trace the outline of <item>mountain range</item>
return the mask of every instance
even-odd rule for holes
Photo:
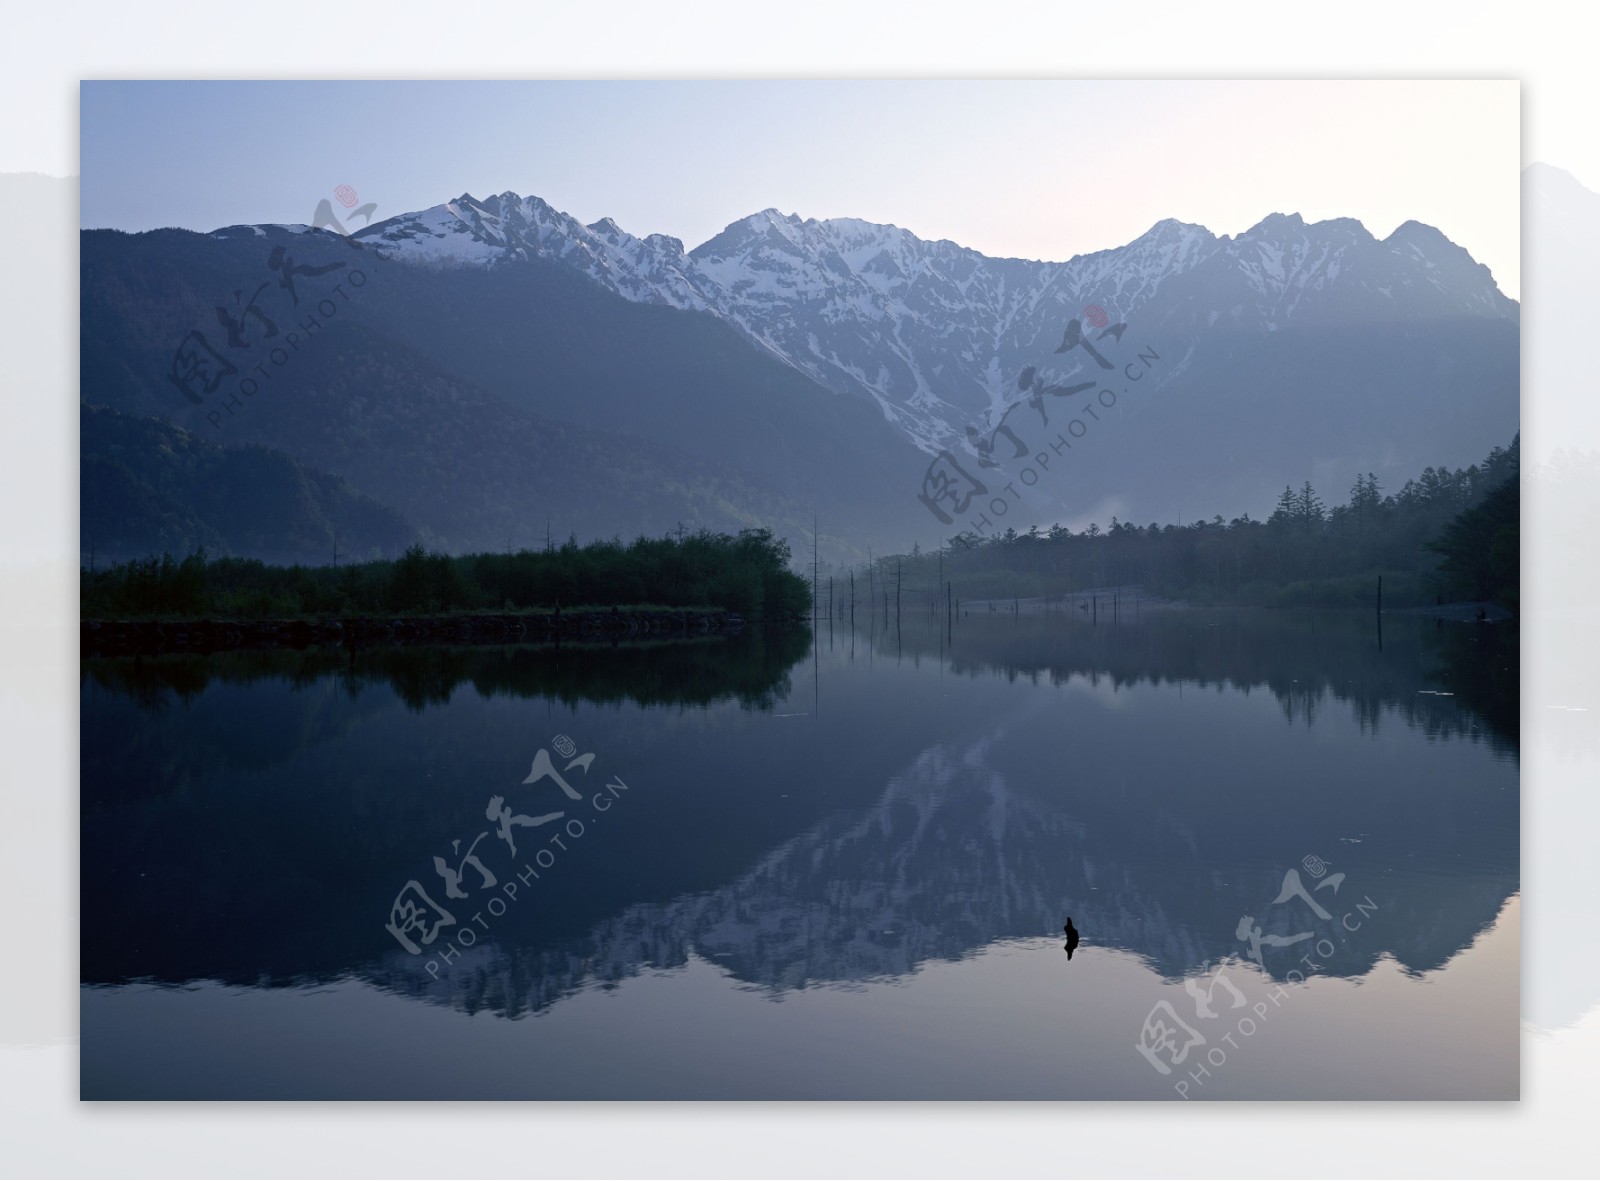
[[[1127,246],[1056,263],[991,258],[948,241],[927,242],[898,227],[850,219],[804,220],[771,208],[743,219],[691,252],[664,234],[637,239],[607,218],[586,227],[540,199],[507,192],[480,201],[467,194],[428,210],[390,219],[354,235],[404,261],[427,266],[491,266],[535,258],[559,261],[626,299],[711,314],[738,329],[746,338],[836,392],[865,394],[929,454],[961,441],[972,413],[998,412],[1015,399],[1014,375],[1053,350],[1065,321],[1090,304],[1137,321],[1141,331],[1195,337],[1210,329],[1246,334],[1338,325],[1366,317],[1391,320],[1517,319],[1516,304],[1500,293],[1488,270],[1432,227],[1409,221],[1380,242],[1351,218],[1306,225],[1298,215],[1273,214],[1237,238],[1217,237],[1203,227],[1166,219]]]
[[[1434,228],[1410,221],[1380,240],[1355,221],[1273,214],[1237,237],[1168,219],[1125,246],[1054,263],[1001,258],[859,219],[806,220],[769,209],[742,219],[693,250],[660,233],[637,238],[606,218],[586,226],[540,199],[508,192],[479,199],[469,194],[342,235],[323,227],[238,225],[213,232],[81,233],[81,398],[130,435],[118,461],[156,488],[169,459],[138,420],[156,418],[221,448],[263,447],[386,508],[429,545],[456,551],[542,544],[545,539],[765,524],[807,551],[815,514],[825,557],[853,560],[868,549],[933,545],[959,531],[1121,519],[1171,521],[1267,511],[1285,484],[1309,480],[1332,499],[1368,470],[1395,486],[1428,465],[1470,463],[1518,431],[1519,306],[1501,293],[1488,270]],[[177,535],[142,524],[84,483],[84,545],[112,557],[171,546]],[[320,560],[333,542],[228,529],[224,521],[206,544],[237,552]],[[393,521],[338,539],[344,554],[392,552]]]

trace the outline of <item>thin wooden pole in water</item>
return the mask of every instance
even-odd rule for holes
[[[817,592],[818,588],[817,537],[817,517],[814,511],[813,534],[813,609],[812,618],[814,623],[817,619],[818,605]]]

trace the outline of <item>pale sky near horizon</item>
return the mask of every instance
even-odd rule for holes
[[[855,217],[898,225],[928,239],[946,238],[990,255],[1058,260],[1127,243],[1167,216],[1235,235],[1273,212],[1358,219],[1380,238],[1409,218],[1433,224],[1490,268],[1506,294],[1519,295],[1520,85],[1506,81],[756,81],[702,82],[84,82],[81,91],[81,226],[138,230],[174,225],[203,231],[236,223],[308,222],[319,200],[346,183],[383,218],[434,205],[465,192],[536,194],[587,223],[608,215],[634,234],[670,233],[692,248],[743,216],[770,207],[807,217]]]

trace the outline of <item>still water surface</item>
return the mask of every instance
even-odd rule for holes
[[[1389,617],[1380,643],[1369,616],[1147,610],[1113,626],[1059,614],[846,626],[647,646],[291,652],[84,662],[82,681],[81,1091],[85,1098],[1515,1098],[1518,1087],[1518,888],[1517,650],[1514,629]],[[542,749],[579,799],[549,779],[523,784]],[[408,897],[430,921],[408,929],[394,905]],[[1060,934],[1069,915],[1082,940],[1069,961]]]

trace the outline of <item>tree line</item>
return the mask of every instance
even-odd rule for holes
[[[841,611],[854,585],[860,610],[869,597],[880,614],[899,597],[911,608],[943,605],[941,578],[962,599],[1052,596],[1100,587],[1139,585],[1152,595],[1202,602],[1281,606],[1366,606],[1372,604],[1377,578],[1383,576],[1385,605],[1404,607],[1449,600],[1492,600],[1516,610],[1518,581],[1519,437],[1467,468],[1431,467],[1390,494],[1372,473],[1356,475],[1345,502],[1328,508],[1309,481],[1285,488],[1266,521],[1249,517],[1142,526],[1114,518],[1106,529],[1096,523],[1076,532],[1063,525],[986,536],[970,531],[953,536],[940,552],[913,551],[874,558],[865,569],[830,572],[835,579],[856,579],[834,590]]]
[[[434,614],[455,612],[547,610],[629,606],[720,608],[754,619],[790,619],[806,615],[810,603],[808,583],[790,570],[791,548],[768,529],[746,529],[735,535],[705,531],[673,537],[599,541],[580,546],[575,538],[550,549],[448,556],[413,545],[398,559],[323,566],[273,566],[254,559],[208,559],[203,548],[179,560],[168,554],[80,572],[81,617],[102,619],[169,616],[250,619],[365,614]]]

